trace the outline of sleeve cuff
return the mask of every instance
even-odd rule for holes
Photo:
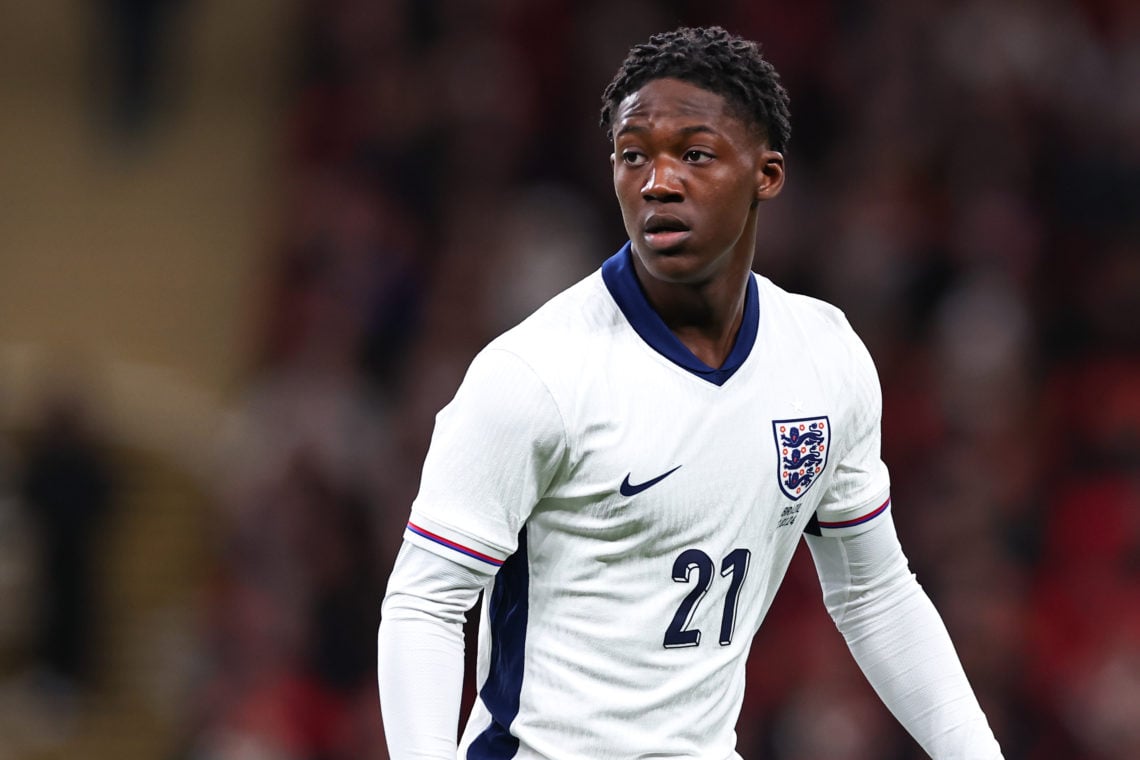
[[[508,553],[479,540],[442,525],[423,516],[413,513],[405,529],[404,538],[408,542],[477,571],[494,574],[505,560]]]
[[[887,514],[890,510],[891,500],[889,494],[885,494],[862,509],[853,511],[855,516],[848,518],[844,518],[827,515],[821,517],[818,512],[812,519],[805,532],[824,537],[839,537],[855,535],[871,528],[879,518]]]

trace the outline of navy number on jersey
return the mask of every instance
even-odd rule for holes
[[[693,572],[696,571],[695,585],[680,603],[665,634],[663,644],[667,648],[698,646],[701,639],[701,629],[689,628],[699,605],[711,586],[714,577],[715,563],[706,553],[698,549],[688,549],[680,553],[673,564],[672,577],[676,583],[694,583]],[[719,642],[723,646],[731,645],[735,624],[735,620],[740,589],[747,574],[750,560],[750,549],[736,548],[721,561],[720,576],[725,577],[731,576],[722,613]]]

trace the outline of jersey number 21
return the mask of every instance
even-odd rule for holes
[[[675,582],[691,583],[694,570],[697,574],[695,586],[681,601],[665,634],[663,643],[666,648],[698,646],[702,637],[700,629],[689,627],[700,603],[712,584],[715,566],[714,560],[702,550],[691,548],[680,553],[673,564],[672,577]],[[751,552],[747,549],[737,548],[726,555],[721,563],[720,576],[725,577],[732,575],[725,598],[721,621],[719,644],[725,647],[731,643],[734,630],[739,592],[748,570]]]

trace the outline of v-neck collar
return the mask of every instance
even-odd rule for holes
[[[711,367],[698,358],[675,336],[649,302],[637,278],[632,260],[631,244],[627,242],[619,251],[604,262],[601,271],[604,283],[620,309],[635,331],[650,347],[681,368],[717,386],[721,386],[739,369],[750,354],[757,336],[759,315],[758,290],[754,276],[749,276],[746,289],[743,318],[732,349],[721,368]]]

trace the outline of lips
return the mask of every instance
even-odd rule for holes
[[[652,214],[645,221],[643,227],[645,240],[649,247],[656,250],[668,249],[677,245],[687,238],[690,232],[689,226],[680,218],[669,214]]]
[[[652,214],[645,220],[644,229],[647,234],[652,234],[664,232],[678,232],[689,231],[688,225],[678,217],[667,214]]]

